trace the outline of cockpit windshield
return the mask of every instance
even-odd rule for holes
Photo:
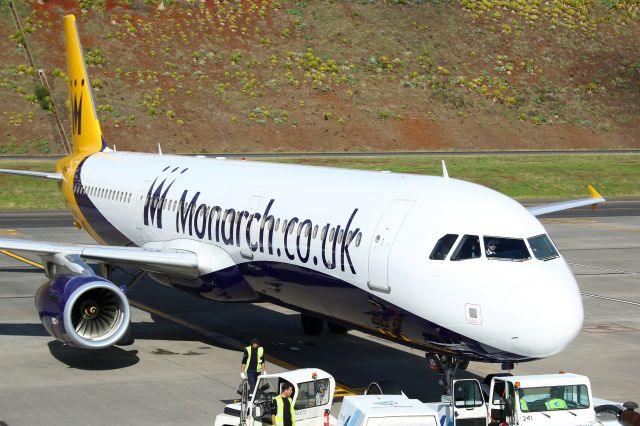
[[[587,386],[583,384],[578,384],[574,385],[569,385],[523,388],[517,388],[521,412],[533,412],[586,409],[590,407],[590,402]]]
[[[559,254],[546,234],[542,234],[537,236],[528,238],[528,242],[535,257],[540,260],[548,260],[554,258],[559,257]]]
[[[495,259],[517,261],[522,261],[530,259],[531,257],[523,239],[485,236],[483,237],[486,257],[490,259]]]

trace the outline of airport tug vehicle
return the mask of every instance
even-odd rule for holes
[[[281,393],[282,387],[287,382],[292,384],[294,389],[291,399],[293,403],[296,426],[332,426],[337,425],[336,419],[330,415],[331,406],[335,392],[335,379],[325,371],[318,369],[299,369],[291,371],[259,375],[254,391],[250,393],[248,387],[248,382],[244,379],[238,391],[241,395],[240,402],[229,404],[224,408],[224,412],[215,418],[214,426],[249,426],[272,425],[271,417],[275,406],[274,398]]]
[[[430,402],[423,405],[437,413],[437,426],[563,426],[609,425],[640,426],[640,413],[633,411],[639,406],[632,402],[621,404],[592,398],[590,380],[586,376],[562,373],[554,374],[518,376],[504,375],[489,375],[481,385],[478,380],[472,379],[454,380],[451,393],[443,396],[440,402]],[[405,395],[406,403],[411,401]],[[341,411],[339,419],[343,419]]]

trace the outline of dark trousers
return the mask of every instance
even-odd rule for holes
[[[247,373],[247,377],[248,381],[249,389],[248,391],[250,396],[252,394],[256,384],[258,376],[260,375],[260,372],[256,371],[248,370]]]

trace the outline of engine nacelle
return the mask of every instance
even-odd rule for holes
[[[88,349],[102,349],[112,346],[122,339],[128,329],[130,320],[130,310],[129,303],[122,289],[109,281],[97,276],[87,276],[61,275],[42,285],[37,291],[35,301],[37,310],[41,321],[50,335],[59,341],[76,347]]]

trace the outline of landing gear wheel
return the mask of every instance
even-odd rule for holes
[[[324,320],[320,318],[314,317],[303,313],[301,316],[301,324],[304,332],[308,335],[320,335],[324,327]]]
[[[126,332],[123,336],[116,344],[118,346],[127,346],[132,345],[135,341],[135,340],[132,335],[131,330],[131,325],[129,325]]]
[[[334,334],[344,334],[348,332],[349,328],[345,326],[338,324],[330,322],[327,322],[328,327],[330,332]]]

